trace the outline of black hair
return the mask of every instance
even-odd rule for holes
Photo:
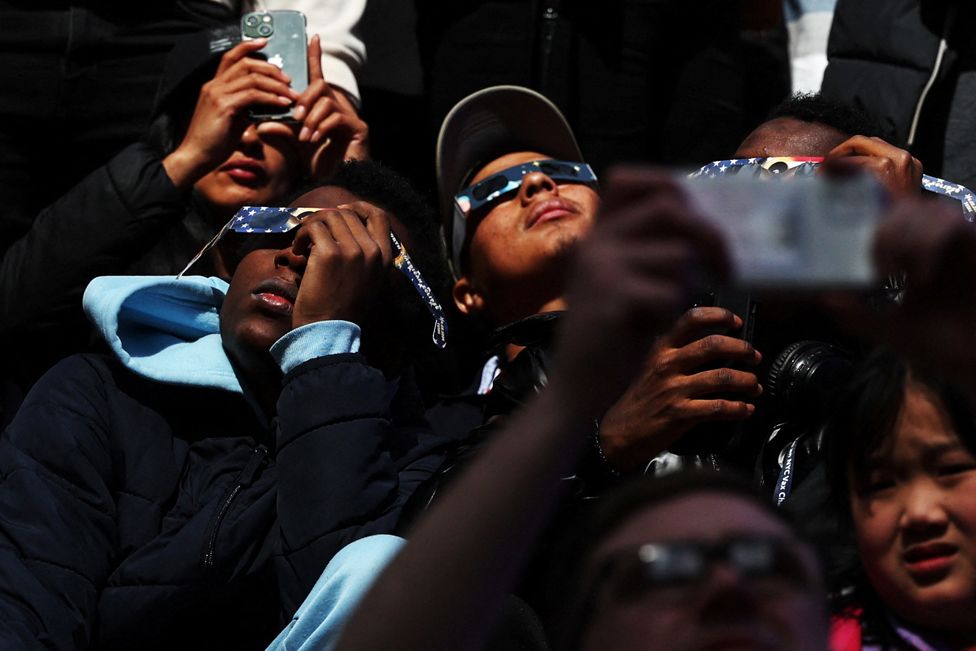
[[[327,178],[310,183],[294,192],[288,203],[319,187],[338,187],[393,214],[410,232],[413,240],[408,248],[408,254],[442,306],[446,308],[446,300],[450,297],[451,276],[448,266],[442,233],[434,211],[406,178],[380,163],[369,160],[349,160],[344,162]],[[415,353],[432,347],[433,318],[418,293],[405,277],[398,275],[389,298],[390,304],[383,320],[391,335],[399,339],[407,356],[415,359]],[[374,343],[363,337],[363,349],[367,356]]]
[[[767,120],[782,118],[791,118],[807,122],[822,124],[848,135],[881,136],[882,132],[876,120],[866,112],[852,105],[826,98],[821,93],[795,93],[772,110]]]
[[[216,75],[222,55],[240,41],[240,25],[235,21],[194,32],[176,39],[165,61],[157,90],[151,122],[144,140],[164,156],[176,149],[185,133],[193,114],[202,86]]]
[[[960,391],[940,378],[910,366],[895,354],[885,349],[875,349],[854,367],[845,386],[839,391],[825,430],[825,442],[828,479],[836,506],[849,518],[849,475],[862,476],[867,472],[872,453],[883,448],[892,435],[903,404],[906,385],[910,380],[932,390],[948,413],[956,432],[964,446],[976,454],[976,425],[966,399]]]
[[[660,503],[691,494],[712,492],[735,496],[753,504],[774,519],[784,524],[800,540],[804,540],[797,524],[787,511],[775,507],[770,499],[762,494],[745,478],[733,472],[718,472],[691,468],[660,477],[638,476],[616,487],[596,502],[594,506],[568,528],[565,544],[557,552],[553,561],[547,600],[550,605],[548,615],[557,643],[556,648],[565,649],[575,648],[584,623],[587,595],[583,592],[588,586],[592,570],[590,557],[600,543],[636,513]],[[817,552],[811,544],[810,551]]]
[[[824,441],[827,477],[833,506],[848,526],[840,529],[850,532],[850,546],[856,544],[853,538],[853,517],[850,506],[851,477],[866,477],[872,455],[889,444],[905,399],[906,385],[910,382],[919,384],[933,392],[947,412],[962,444],[976,454],[976,425],[967,401],[961,392],[940,378],[910,366],[892,352],[882,349],[875,349],[857,364],[847,382],[838,393],[826,427]],[[860,559],[855,556],[850,564],[838,568],[827,580],[834,612],[843,612],[855,607],[863,610],[862,618],[867,633],[876,637],[882,648],[909,649],[892,628],[883,601],[870,584]]]

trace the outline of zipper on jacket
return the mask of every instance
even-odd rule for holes
[[[233,486],[226,492],[208,529],[207,541],[202,561],[203,566],[208,569],[212,569],[215,562],[215,545],[223,519],[229,511],[234,500],[241,491],[252,483],[267,457],[267,448],[263,445],[259,445],[252,450],[252,455],[236,478]]]
[[[949,5],[944,22],[938,50],[932,73],[923,88],[916,105],[906,143],[906,147],[911,148],[914,144],[922,111],[928,95],[937,80],[942,68],[943,60],[948,47],[947,38],[957,15],[957,7],[954,3]]]

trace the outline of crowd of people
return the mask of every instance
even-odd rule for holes
[[[410,137],[388,135],[412,113],[370,104],[360,24],[367,2],[313,0],[264,3],[188,0],[114,12],[114,3],[0,3],[0,54],[8,89],[0,105],[0,332],[0,647],[14,649],[252,649],[285,650],[596,649],[871,651],[976,649],[976,351],[976,200],[970,190],[969,47],[960,35],[968,10],[961,2],[683,3],[484,2],[415,11],[429,104]],[[859,254],[872,279],[854,284],[798,278],[766,285],[743,283],[741,245],[729,233],[758,221],[734,211],[768,204],[784,185],[807,198],[750,240],[754,259],[810,247],[813,223],[845,226],[844,189],[853,181],[872,191],[877,212],[865,247],[837,247],[833,264]],[[272,10],[302,11],[307,25],[306,84],[300,86],[263,52],[269,39],[241,39],[241,16]],[[718,216],[696,197],[718,186],[740,199]],[[23,76],[51,104],[31,107],[9,90]],[[789,94],[790,52],[795,87],[824,91]]]

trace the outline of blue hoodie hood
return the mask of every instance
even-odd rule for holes
[[[219,311],[229,285],[218,278],[194,276],[177,279],[171,276],[105,276],[96,278],[86,288],[83,299],[85,312],[122,363],[136,374],[162,383],[213,388],[242,393],[241,385],[224,351],[219,332]]]

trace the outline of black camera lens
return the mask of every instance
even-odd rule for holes
[[[245,18],[245,25],[249,27],[254,27],[258,25],[260,21],[258,16],[252,14]]]
[[[258,34],[263,37],[269,36],[273,33],[273,29],[271,25],[266,24],[262,24],[258,29]]]
[[[846,378],[852,366],[851,355],[837,346],[817,341],[801,341],[793,344],[782,351],[772,364],[768,374],[767,387],[769,397],[776,400],[784,408],[796,413],[821,408],[830,395]]]

